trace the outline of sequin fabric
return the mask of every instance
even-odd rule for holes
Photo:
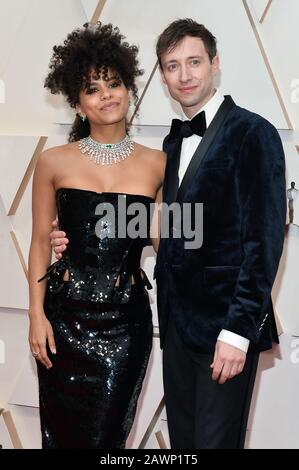
[[[107,303],[111,302],[124,303],[129,300],[130,294],[132,274],[136,283],[140,284],[145,282],[147,287],[151,287],[145,273],[141,279],[140,259],[142,250],[147,241],[145,237],[129,238],[119,227],[120,218],[118,210],[125,210],[133,204],[137,203],[146,209],[146,231],[148,235],[151,214],[149,204],[155,202],[150,197],[117,193],[98,193],[91,191],[69,188],[61,188],[56,193],[56,200],[60,229],[66,232],[70,241],[62,259],[50,266],[47,273],[44,277],[48,277],[48,288],[50,292],[56,293],[63,289],[66,297],[78,300]],[[99,204],[103,209],[109,206],[114,208],[115,217],[99,217]],[[126,219],[128,225],[135,215],[128,215]],[[63,279],[66,272],[69,279],[66,283]],[[119,284],[118,289],[114,289],[116,282],[119,277]],[[111,233],[116,234],[120,233],[122,237],[113,237]],[[101,232],[101,238],[97,235]]]
[[[98,238],[95,234],[95,224],[99,218],[94,212],[99,202],[108,201],[119,211],[119,193],[103,193],[65,188],[56,192],[59,226],[68,234],[69,244],[63,260],[51,266],[47,274],[47,284],[44,305],[45,312],[53,328],[57,351],[56,356],[47,351],[54,366],[48,370],[38,362],[40,413],[43,448],[79,448],[110,449],[123,448],[135,417],[136,407],[152,346],[152,315],[146,286],[150,288],[150,283],[140,268],[140,259],[144,241],[140,238]],[[149,212],[150,197],[120,194],[130,202],[142,202]],[[70,280],[62,279],[67,271]],[[119,286],[115,285],[119,276]]]

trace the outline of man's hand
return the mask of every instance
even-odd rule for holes
[[[62,257],[62,252],[66,249],[66,245],[70,242],[69,241],[66,237],[66,233],[58,230],[58,221],[56,220],[52,222],[52,226],[53,230],[50,234],[51,246],[52,246],[55,253],[55,256],[57,260],[61,259]]]
[[[241,373],[244,367],[246,359],[246,353],[240,349],[225,342],[218,340],[216,344],[213,362],[210,367],[213,368],[212,379],[214,380],[218,380],[219,384],[224,384],[228,380]]]

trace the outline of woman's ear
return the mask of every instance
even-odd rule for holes
[[[80,115],[82,114],[82,110],[80,105],[78,103],[75,107],[76,112],[79,116]]]

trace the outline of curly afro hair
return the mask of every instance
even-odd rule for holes
[[[79,103],[79,94],[81,90],[89,87],[92,70],[98,78],[101,74],[107,80],[108,68],[112,69],[122,80],[127,89],[131,91],[136,105],[138,100],[137,87],[135,81],[137,77],[143,75],[143,70],[139,69],[139,63],[137,58],[138,48],[123,41],[125,37],[121,34],[118,28],[109,23],[104,25],[99,20],[96,24],[85,23],[82,29],[78,28],[70,32],[62,45],[52,47],[54,52],[49,67],[51,71],[46,78],[44,87],[50,90],[52,94],[62,93],[73,108]],[[83,123],[77,114],[67,141],[72,142],[77,141],[90,134],[90,126],[87,118]]]

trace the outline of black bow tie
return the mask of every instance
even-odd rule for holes
[[[186,138],[196,134],[202,137],[207,129],[206,123],[205,112],[203,111],[198,114],[190,121],[182,121],[178,119],[173,119],[169,135],[169,141],[173,141],[181,137]]]

